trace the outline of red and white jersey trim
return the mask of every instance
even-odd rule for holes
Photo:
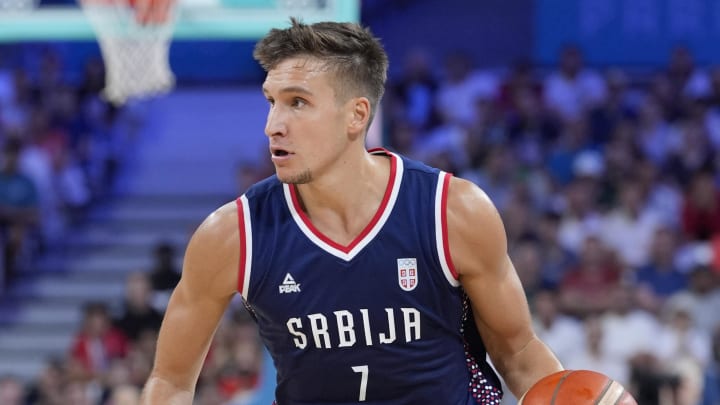
[[[391,152],[386,152],[391,158],[391,167],[390,176],[384,197],[376,213],[370,222],[356,238],[349,245],[344,246],[334,241],[315,228],[300,206],[296,193],[295,187],[287,184],[283,184],[286,201],[293,218],[300,229],[312,242],[325,251],[345,261],[350,261],[369,243],[374,239],[388,219],[396,202],[403,176],[403,160]]]
[[[250,281],[252,258],[252,232],[250,211],[247,197],[243,195],[237,200],[239,228],[240,242],[240,253],[238,283],[238,290],[241,294],[243,298],[247,300]]]
[[[439,174],[435,198],[435,235],[437,250],[443,272],[447,280],[452,286],[457,287],[460,285],[457,272],[454,267],[450,253],[448,240],[447,219],[447,199],[451,174],[441,171]]]

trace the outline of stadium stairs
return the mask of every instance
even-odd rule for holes
[[[265,113],[265,103],[258,92],[235,90],[177,90],[171,95],[134,107],[146,120],[123,171],[114,197],[92,209],[85,223],[68,233],[62,246],[39,260],[33,271],[24,274],[3,299],[0,308],[0,375],[11,374],[28,380],[37,376],[49,358],[66,356],[73,337],[80,327],[83,303],[96,300],[104,301],[117,309],[122,302],[126,277],[132,271],[147,271],[152,263],[153,246],[159,242],[169,242],[176,247],[178,266],[182,259],[182,253],[191,233],[212,210],[236,196],[235,167],[238,161],[256,159],[264,144],[262,129]]]

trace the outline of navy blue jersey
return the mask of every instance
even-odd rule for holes
[[[372,153],[385,154],[391,159],[391,175],[379,210],[361,234],[346,247],[336,243],[315,229],[301,208],[294,186],[282,183],[274,176],[255,185],[237,200],[241,235],[241,258],[238,289],[258,324],[261,336],[273,358],[277,371],[277,405],[340,404],[360,403],[393,405],[410,404],[499,404],[502,395],[497,378],[485,361],[485,351],[473,322],[466,297],[461,289],[449,255],[445,217],[446,197],[451,175],[380,149]]]

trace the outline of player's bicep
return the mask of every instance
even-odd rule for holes
[[[527,303],[523,289],[508,255],[506,236],[500,216],[487,195],[470,182],[454,178],[449,190],[448,203],[448,241],[452,258],[462,286],[470,298],[476,322],[484,342],[493,359],[511,356],[522,349],[533,337]]]
[[[189,390],[193,389],[206,355],[216,327],[227,306],[231,296],[223,300],[206,298],[193,292],[187,280],[181,280],[171,297],[159,336],[154,370],[153,374],[163,378],[177,387]]]
[[[179,388],[191,390],[196,382],[216,328],[236,290],[237,282],[237,269],[239,257],[239,235],[237,225],[237,216],[233,204],[226,206],[209,216],[192,237],[185,254],[182,277],[170,299],[159,335],[153,375],[162,378]]]

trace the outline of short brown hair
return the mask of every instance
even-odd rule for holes
[[[291,26],[285,29],[273,29],[255,45],[253,56],[267,72],[288,58],[306,56],[317,58],[324,62],[327,68],[334,73],[338,82],[336,89],[336,96],[343,100],[353,96],[366,96],[370,102],[372,110],[371,119],[383,94],[387,76],[388,58],[380,42],[369,30],[356,23],[322,22],[306,25],[295,18],[290,18]]]

